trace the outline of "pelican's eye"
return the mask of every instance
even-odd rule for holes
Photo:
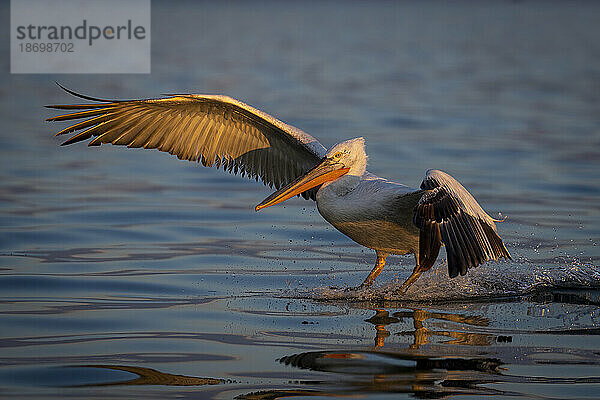
[[[342,156],[342,152],[338,152],[334,154],[333,157],[333,158],[337,160],[341,158]]]

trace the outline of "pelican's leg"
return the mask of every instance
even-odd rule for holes
[[[417,265],[410,276],[409,277],[402,285],[398,291],[402,294],[406,293],[406,292],[413,283],[419,278],[423,271],[424,270],[421,270],[419,265]]]
[[[376,263],[374,267],[370,273],[361,285],[360,287],[372,286],[371,285],[382,271],[385,265],[388,254],[384,253],[377,252],[377,259]]]
[[[420,277],[422,273],[430,269],[433,264],[430,266],[421,266],[419,262],[419,257],[417,253],[415,253],[415,257],[416,265],[412,273],[402,285],[399,290],[400,294],[404,294],[415,281]]]

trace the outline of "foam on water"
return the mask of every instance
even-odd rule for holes
[[[477,268],[469,271],[467,275],[448,280],[446,269],[440,266],[426,273],[404,294],[398,293],[403,281],[400,279],[367,288],[318,287],[306,293],[296,294],[319,300],[364,301],[369,300],[432,302],[453,301],[487,301],[491,299],[508,299],[539,292],[550,291],[557,289],[600,289],[600,268],[574,260],[568,264],[548,266],[527,262],[516,263],[512,262],[497,263],[493,268]]]

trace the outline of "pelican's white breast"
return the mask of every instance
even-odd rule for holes
[[[319,190],[316,197],[318,210],[323,217],[337,229],[359,244],[373,249],[396,254],[402,254],[413,252],[418,249],[418,231],[412,223],[412,209],[418,200],[418,196],[409,196],[413,193],[419,193],[416,189],[380,178],[367,172],[362,177],[350,175],[346,175],[331,183],[326,185]],[[407,202],[399,202],[398,199],[406,196],[410,197]]]

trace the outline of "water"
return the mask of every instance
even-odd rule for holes
[[[483,394],[501,398],[597,398],[600,394],[600,176],[600,49],[599,6],[594,3],[513,2],[400,4],[392,3],[190,3],[153,2],[152,75],[0,75],[1,150],[0,307],[0,396],[8,398],[266,398],[332,396],[344,398],[475,398]],[[448,281],[443,258],[401,298],[393,290],[412,271],[412,257],[392,257],[372,290],[343,290],[361,283],[375,261],[373,252],[354,244],[323,221],[312,203],[297,198],[255,214],[251,209],[271,192],[252,181],[177,160],[160,152],[77,145],[61,149],[52,135],[60,126],[42,121],[53,114],[41,105],[73,101],[53,84],[54,80],[91,95],[122,98],[151,97],[170,92],[227,93],[313,134],[327,147],[348,137],[366,136],[371,172],[417,187],[428,168],[445,169],[467,186],[490,214],[509,217],[498,228],[515,260],[490,263]],[[8,54],[8,41],[0,42],[2,54]],[[1,4],[2,13],[8,21],[8,5]],[[10,70],[5,56],[2,71]]]

